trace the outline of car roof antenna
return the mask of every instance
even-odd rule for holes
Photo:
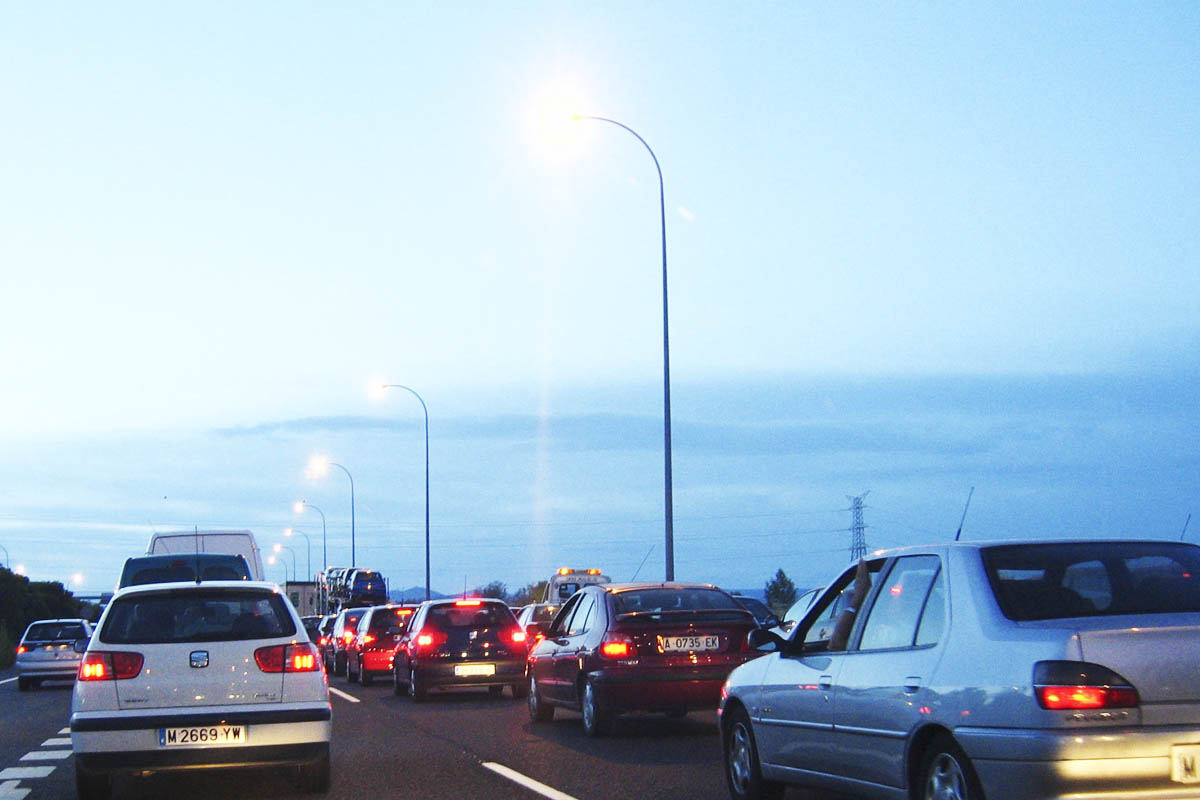
[[[960,524],[957,530],[954,541],[957,542],[962,534],[963,526],[974,490],[975,487],[971,486],[966,503],[960,520]]]
[[[194,559],[195,581],[197,584],[201,584],[201,578],[199,557],[200,551],[200,542],[198,530],[198,525],[194,525],[195,558]]]
[[[1192,515],[1190,511],[1184,523],[1183,529],[1180,536],[1180,541],[1183,541]]]

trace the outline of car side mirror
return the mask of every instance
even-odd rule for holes
[[[72,646],[73,652],[81,654],[85,652],[90,642],[90,637],[75,639]]]
[[[769,629],[761,628],[751,629],[747,636],[747,644],[750,649],[763,652],[780,652],[784,650],[786,645],[786,641]]]
[[[525,626],[525,630],[527,637],[534,637],[546,634],[546,623],[542,622],[530,622]]]

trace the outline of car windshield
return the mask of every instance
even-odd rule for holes
[[[500,604],[489,603],[476,606],[442,605],[431,607],[424,624],[435,629],[446,630],[454,628],[473,628],[496,627],[515,624],[515,620],[507,607]]]
[[[993,591],[1005,616],[1020,621],[1105,615],[1190,612],[1200,611],[1200,548],[1190,545],[1165,542],[1084,542],[1016,545],[985,548],[982,555]]]
[[[31,626],[25,635],[23,641],[27,642],[40,641],[50,641],[73,640],[86,637],[86,634],[82,623],[37,623]]]
[[[750,614],[730,596],[718,590],[701,588],[671,589],[655,589],[628,590],[614,593],[615,614],[631,619],[649,620],[672,615],[695,615],[703,612],[706,617],[716,617],[734,619],[745,618]]]
[[[397,626],[402,630],[407,626],[407,622],[411,615],[411,609],[382,609],[377,611],[372,615],[369,627],[371,631],[383,631],[393,626]]]
[[[238,592],[225,590],[218,592],[179,591],[132,595],[113,599],[100,634],[100,640],[107,644],[145,644],[191,642],[231,641],[291,636],[297,631],[285,601],[280,595],[270,592]]]

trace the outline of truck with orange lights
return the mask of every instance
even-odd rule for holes
[[[612,579],[597,568],[581,569],[560,567],[548,581],[542,603],[563,603],[577,591],[586,585],[610,583]]]

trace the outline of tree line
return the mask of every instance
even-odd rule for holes
[[[74,597],[61,582],[34,581],[0,566],[0,669],[7,668],[14,664],[16,644],[30,623],[41,619],[74,618],[88,617],[95,620],[97,608]]]

